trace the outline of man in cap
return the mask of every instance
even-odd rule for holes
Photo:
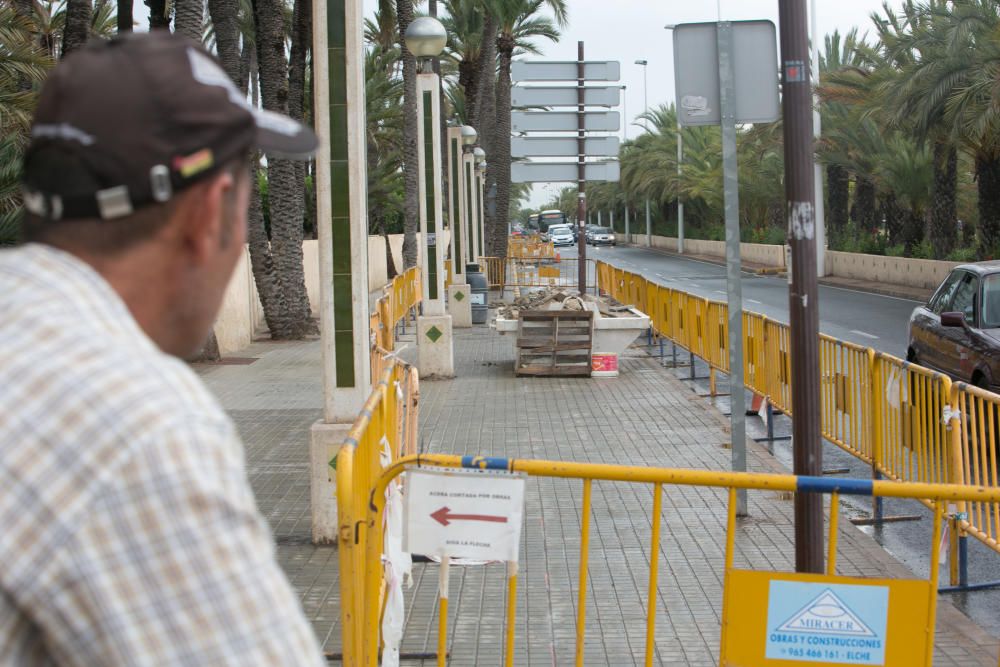
[[[244,246],[250,185],[247,163],[252,149],[302,159],[316,150],[316,135],[288,118],[252,110],[210,54],[186,39],[158,31],[90,45],[68,57],[52,72],[41,93],[24,167],[25,246],[0,253],[0,462],[0,665],[176,665],[301,666],[326,664],[296,596],[276,562],[273,542],[247,482],[243,447],[230,420],[182,358],[198,350],[209,334],[232,272]]]

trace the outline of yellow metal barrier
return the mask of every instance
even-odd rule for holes
[[[529,237],[527,238],[510,238],[508,242],[508,250],[507,257],[519,259],[540,258],[555,258],[555,250],[552,242],[544,242],[536,238]]]
[[[575,290],[578,285],[578,276],[579,258],[549,258],[543,259],[510,257],[506,258],[488,257],[479,257],[480,265],[485,268],[490,289],[524,289],[550,287],[561,287]],[[595,289],[598,281],[597,268],[593,260],[587,260],[586,277],[586,290],[591,291]]]
[[[352,431],[354,441],[346,444],[338,458],[338,501],[342,504],[340,553],[345,664],[376,667],[379,652],[383,578],[382,551],[384,510],[387,489],[411,466],[504,470],[538,477],[578,479],[582,481],[581,540],[578,574],[575,665],[584,664],[592,480],[653,484],[650,554],[659,554],[664,486],[695,486],[728,489],[729,495],[725,556],[720,665],[808,665],[816,661],[806,651],[816,647],[786,648],[784,655],[765,654],[765,647],[783,640],[769,635],[770,607],[761,606],[783,586],[822,584],[821,588],[862,590],[884,596],[884,626],[881,633],[866,635],[879,637],[883,661],[870,664],[931,665],[937,600],[937,547],[946,504],[960,503],[998,505],[1000,490],[949,484],[909,483],[611,465],[427,454],[403,457],[383,469],[359,466],[357,460],[378,438],[378,426],[391,417],[378,410],[385,401],[384,386],[366,406],[366,412]],[[918,499],[930,502],[935,514],[929,551],[932,562],[929,579],[886,580],[836,576],[837,529],[841,494]],[[737,489],[830,494],[829,548],[826,575],[815,575],[744,570],[734,567]],[[658,604],[658,557],[651,556],[646,605],[645,665],[653,665]],[[516,614],[516,568],[509,568],[505,632],[505,665],[512,665]],[[447,594],[442,592],[439,606],[438,665],[447,664]],[[350,462],[367,478],[339,479]],[[442,577],[447,581],[447,558],[442,564]]]
[[[958,382],[954,387],[948,377],[868,348],[822,335],[820,342],[821,386],[821,432],[826,439],[872,466],[874,472],[895,481],[984,485],[997,485],[1000,454],[1000,396]],[[641,276],[599,261],[596,272],[599,289],[622,302],[644,306],[656,333],[706,361],[711,371],[711,392],[715,394],[715,371],[728,372],[728,313],[726,304],[652,283]],[[755,313],[744,312],[744,367],[746,387],[786,414],[792,414],[790,327]],[[954,526],[1000,552],[1000,505],[957,510]],[[952,562],[962,559],[957,550],[965,543],[952,541]],[[959,573],[952,569],[952,583],[964,577],[964,563]]]

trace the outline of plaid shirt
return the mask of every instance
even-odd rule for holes
[[[317,666],[326,664],[295,594],[276,562],[270,532],[258,510],[246,477],[243,447],[228,417],[187,365],[160,352],[140,329],[119,297],[93,269],[70,255],[37,244],[0,253],[0,665],[152,665]]]

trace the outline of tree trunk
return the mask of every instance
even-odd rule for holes
[[[828,213],[826,219],[831,235],[835,235],[843,232],[847,225],[849,217],[849,174],[844,167],[837,165],[828,165],[827,170],[828,192]]]
[[[268,196],[271,231],[271,250],[278,279],[287,309],[287,318],[281,318],[271,330],[272,338],[297,339],[318,331],[316,324],[312,319],[305,287],[303,264],[303,201],[301,189],[296,185],[296,170],[292,161],[268,155]],[[285,52],[284,6],[282,0],[257,0],[254,2],[261,97],[265,109],[281,113],[288,113],[288,65]]]
[[[874,181],[867,177],[860,175],[856,175],[855,196],[851,216],[859,231],[870,233],[876,231],[876,193]]]
[[[978,202],[980,241],[980,252],[986,259],[993,259],[1000,256],[1000,158],[993,156],[977,156],[975,165],[978,190]]]
[[[895,194],[889,193],[880,198],[880,215],[885,219],[887,239],[890,245],[896,245],[905,242],[904,227],[904,212],[897,202]]]
[[[202,41],[204,22],[204,7],[203,0],[174,0],[174,29],[175,33],[183,35],[199,43]]]
[[[304,121],[304,104],[306,65],[307,55],[311,47],[312,35],[312,0],[295,0],[293,12],[292,37],[290,53],[288,88],[288,114],[298,121]],[[295,161],[290,164],[294,170],[294,186],[298,191],[298,197],[302,203],[299,216],[300,238],[305,239],[306,186],[305,188],[306,162]],[[307,317],[311,317],[311,307],[306,290],[304,288],[299,297],[305,301],[300,305]]]
[[[63,44],[61,57],[65,58],[70,53],[86,44],[89,37],[92,11],[92,0],[67,0],[66,9],[66,21],[63,36]]]
[[[194,363],[217,362],[222,361],[217,339],[213,330],[202,349],[186,360],[190,363]]]
[[[167,8],[167,0],[145,0],[145,4],[149,7],[149,29],[170,29],[170,17]]]
[[[483,102],[483,96],[494,96],[493,88],[495,79],[496,63],[496,41],[498,34],[498,27],[495,15],[485,7],[485,12],[481,45],[478,59],[475,64],[472,100],[466,99],[466,111],[468,124],[474,127],[479,133],[479,141],[481,145],[485,145],[485,139],[482,134]]]
[[[404,269],[417,265],[418,251],[416,237],[419,226],[419,200],[418,127],[416,81],[416,60],[406,47],[403,37],[414,16],[412,0],[397,0],[397,17],[399,29],[401,56],[403,67],[404,95],[403,114],[403,162],[404,196],[403,210],[404,218],[404,232],[403,255]]]
[[[510,117],[511,83],[510,72],[514,41],[510,36],[505,35],[500,38],[499,46],[500,62],[496,89],[494,135],[492,141],[493,154],[488,159],[487,182],[496,182],[495,214],[487,217],[488,253],[495,257],[507,257],[507,222],[509,218],[511,185],[511,124]]]
[[[957,151],[955,147],[944,142],[937,142],[934,146],[933,160],[934,164],[934,175],[930,223],[930,238],[935,258],[941,259],[945,257],[954,249],[957,236]]]
[[[117,31],[119,34],[127,32],[132,32],[134,27],[133,4],[133,0],[117,0]]]

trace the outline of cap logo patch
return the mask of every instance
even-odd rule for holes
[[[86,146],[91,145],[95,142],[95,138],[78,128],[65,123],[59,124],[37,124],[32,129],[32,136],[36,138],[52,138],[78,142]]]
[[[249,105],[246,99],[221,67],[209,57],[193,48],[188,48],[188,56],[193,78],[204,85],[215,86],[224,88],[231,102],[249,110]]]
[[[174,169],[181,174],[182,177],[189,178],[210,168],[214,165],[214,156],[211,149],[206,148],[187,156],[179,156],[174,158],[173,163]]]

